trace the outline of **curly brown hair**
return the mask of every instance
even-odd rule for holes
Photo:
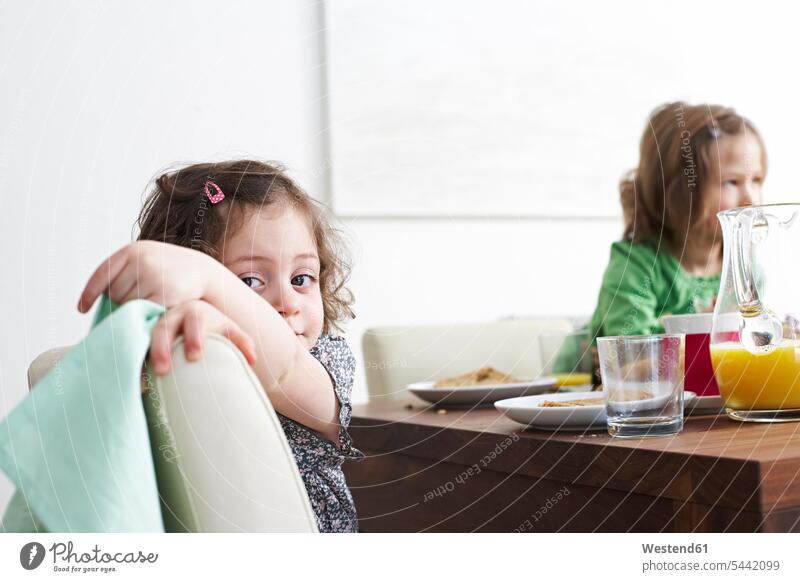
[[[247,214],[242,211],[248,207],[262,208],[279,203],[288,204],[304,213],[311,225],[320,262],[319,280],[324,312],[323,333],[328,334],[335,330],[341,331],[340,321],[355,318],[352,310],[353,296],[346,284],[350,275],[351,268],[341,232],[333,226],[323,205],[313,199],[290,179],[281,165],[254,160],[234,160],[222,162],[194,164],[165,172],[157,178],[144,203],[137,221],[139,231],[138,240],[154,240],[196,249],[220,261],[220,244],[226,231],[238,229]],[[207,180],[213,180],[225,194],[225,199],[212,206],[204,193],[204,186]]]
[[[624,219],[624,239],[639,242],[661,237],[673,248],[680,246],[690,229],[697,223],[705,220],[714,211],[710,202],[702,199],[703,186],[709,178],[714,142],[723,135],[738,135],[745,132],[756,137],[761,147],[763,169],[766,173],[766,152],[762,137],[750,121],[736,113],[734,109],[718,105],[690,105],[681,101],[661,105],[651,112],[640,142],[640,159],[638,167],[626,174],[621,181],[620,190]]]

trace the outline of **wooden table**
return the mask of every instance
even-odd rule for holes
[[[678,436],[631,440],[611,439],[604,431],[581,434],[526,430],[493,409],[451,410],[442,415],[416,401],[413,405],[401,402],[371,403],[354,407],[350,434],[367,459],[345,463],[345,472],[356,503],[362,532],[411,532],[424,531],[643,532],[800,531],[800,423],[770,424],[740,423],[723,416],[687,417],[684,430]]]

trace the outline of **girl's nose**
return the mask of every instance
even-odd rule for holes
[[[740,206],[751,205],[757,202],[757,187],[752,181],[748,180],[749,181],[745,181],[740,189],[739,198],[740,196]]]
[[[276,292],[275,300],[271,302],[274,308],[284,317],[295,315],[299,310],[299,304],[295,296],[294,290],[293,290],[290,285],[288,289],[282,287]]]

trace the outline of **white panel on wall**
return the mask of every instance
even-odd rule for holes
[[[756,122],[770,144],[793,143],[798,121],[787,115],[800,99],[794,61],[800,49],[794,15],[785,13],[786,5],[748,2],[640,1],[577,2],[510,0],[372,2],[368,0],[337,0],[326,3],[331,111],[334,207],[347,215],[619,216],[616,192],[620,177],[637,162],[638,141],[648,113],[659,103],[679,99],[732,105]],[[780,170],[779,160],[790,161],[791,152],[784,150],[773,157],[775,170],[766,187],[780,197],[794,193],[790,169]]]

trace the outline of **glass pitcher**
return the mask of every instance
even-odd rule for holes
[[[776,204],[738,208],[718,213],[723,232],[724,254],[720,290],[714,310],[710,350],[715,374],[728,416],[736,420],[762,422],[800,421],[800,217],[800,204]]]

